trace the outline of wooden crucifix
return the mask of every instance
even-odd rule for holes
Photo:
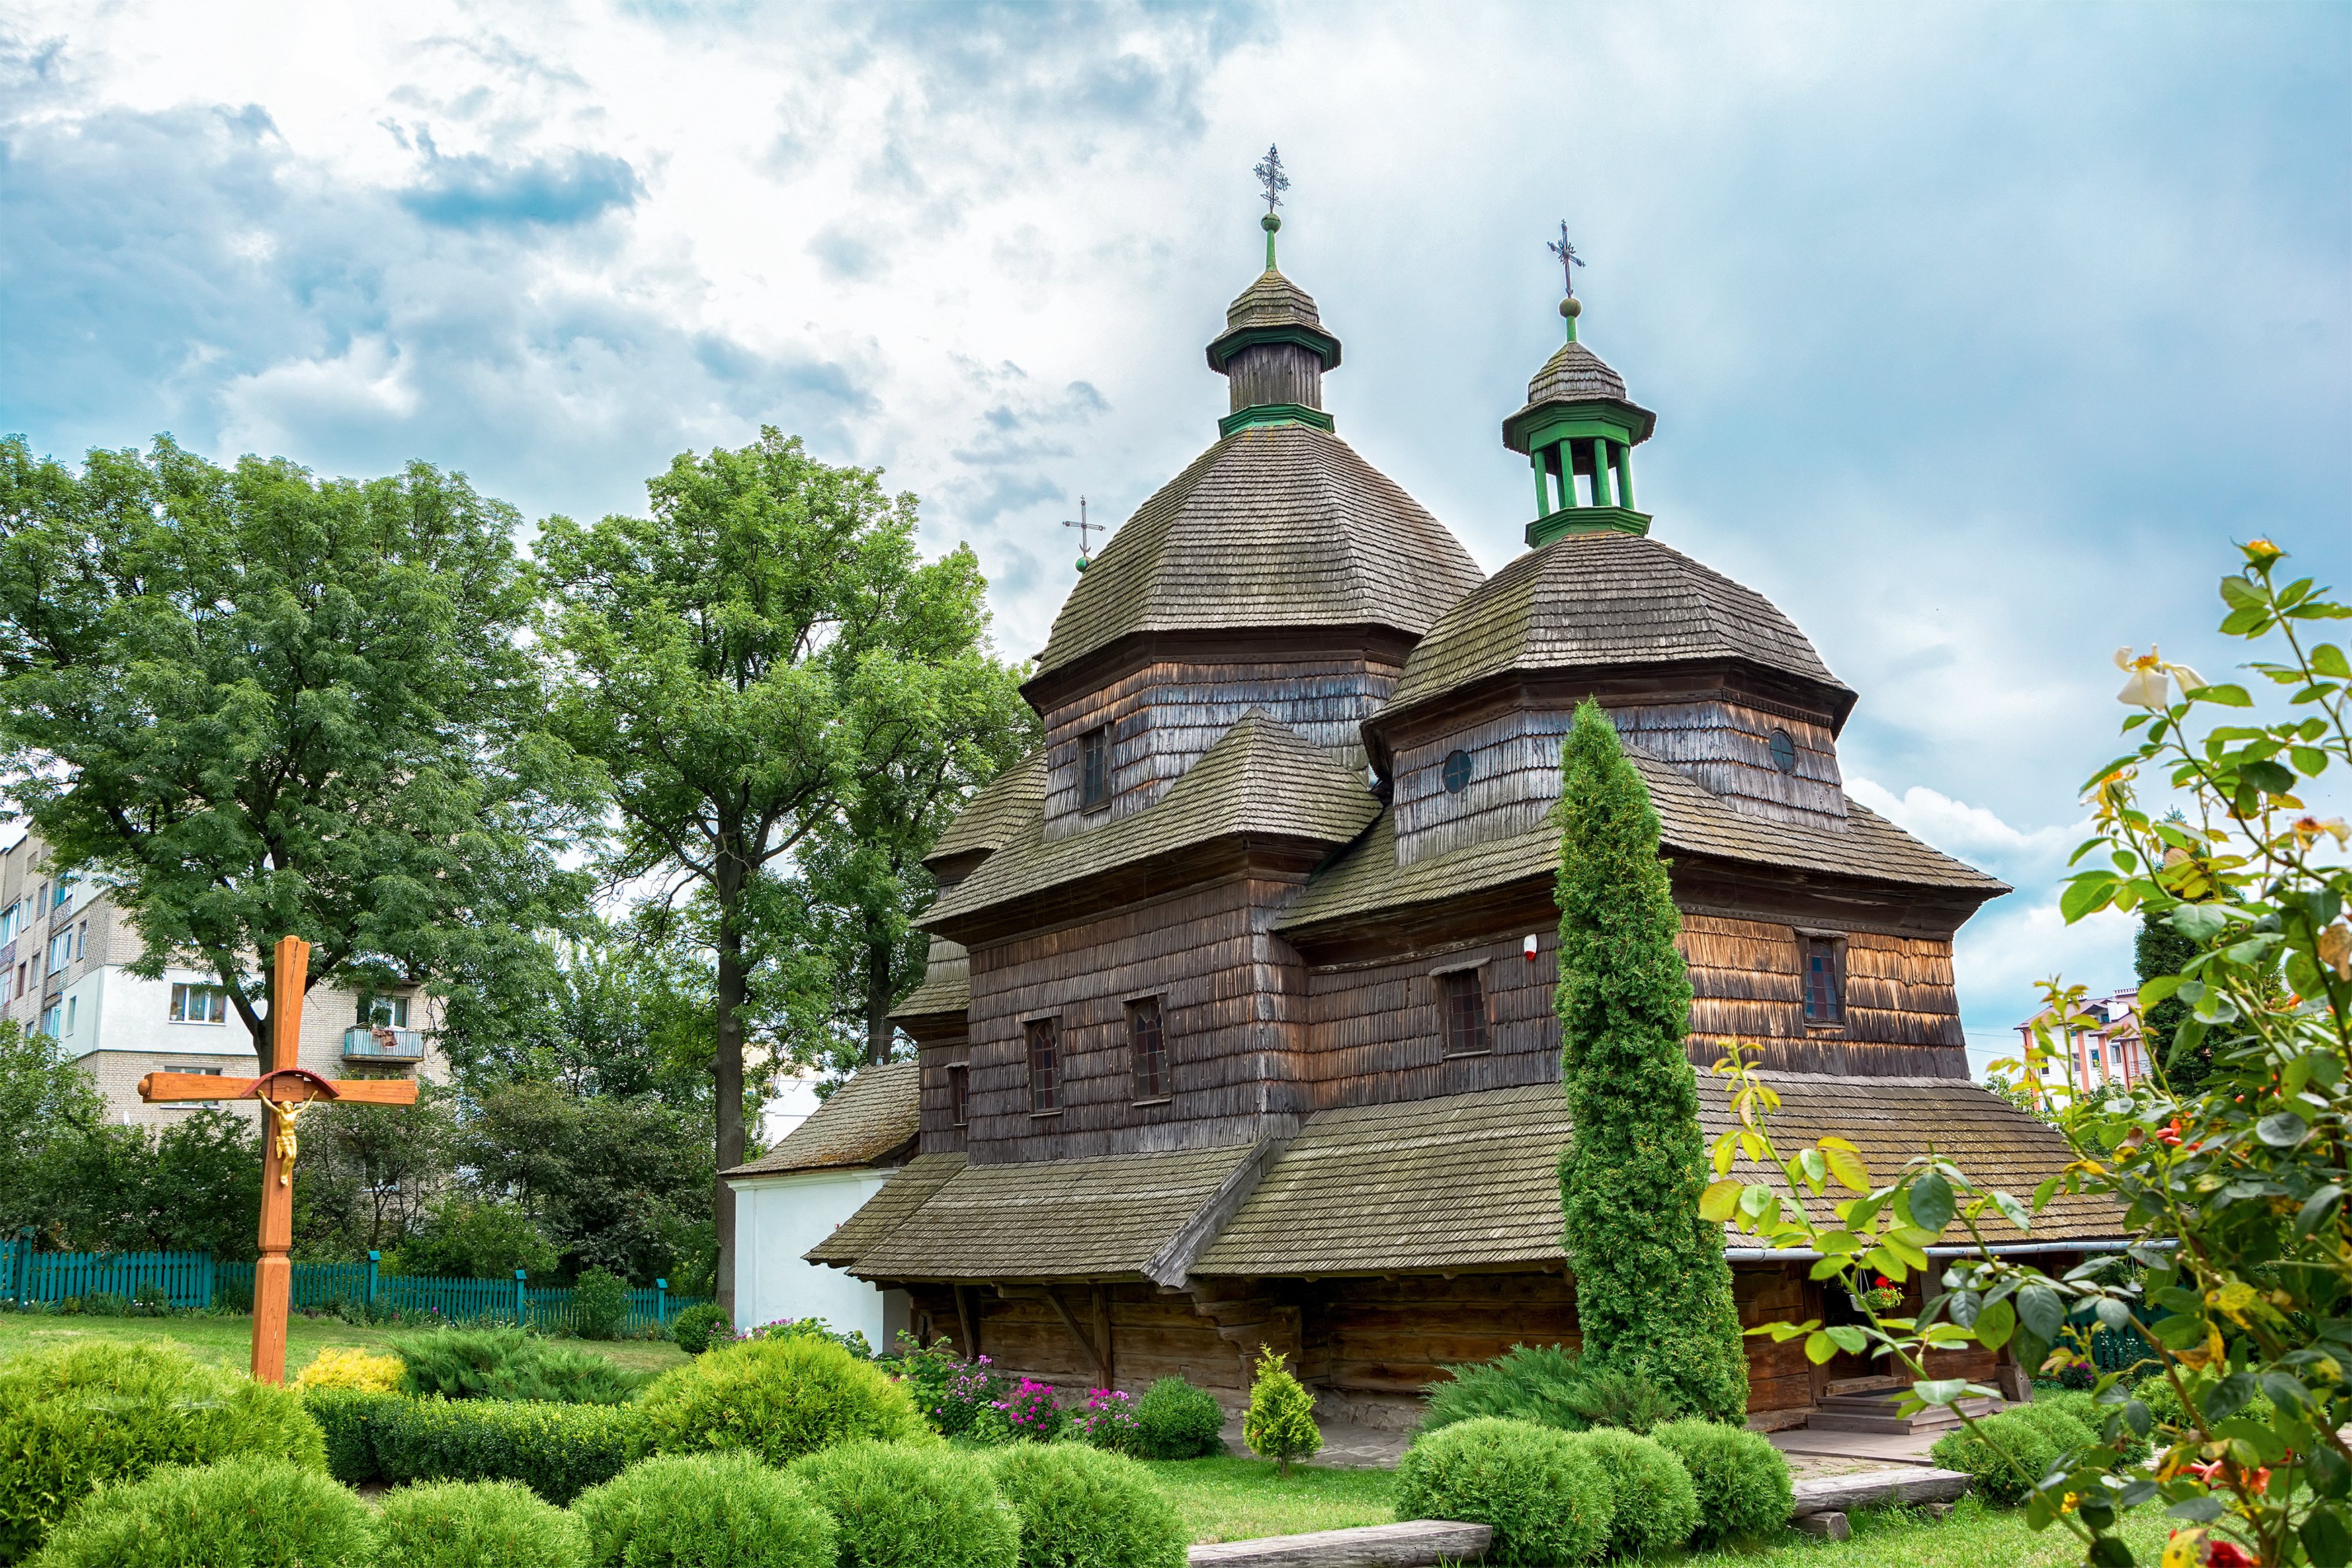
[[[257,1260],[254,1280],[251,1375],[259,1382],[283,1384],[290,1280],[291,1176],[297,1152],[297,1117],[319,1102],[408,1105],[416,1100],[417,1087],[413,1080],[329,1080],[297,1066],[310,946],[289,936],[275,949],[271,1015],[272,1059],[284,1066],[255,1079],[232,1079],[206,1074],[156,1072],[143,1076],[138,1086],[142,1100],[149,1103],[252,1098],[264,1104],[262,1184]]]

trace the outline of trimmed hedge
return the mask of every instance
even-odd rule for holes
[[[1607,1550],[1612,1556],[1635,1557],[1685,1544],[1700,1524],[1700,1510],[1691,1475],[1675,1455],[1653,1438],[1612,1427],[1597,1427],[1574,1436],[1572,1440],[1598,1463],[1612,1485],[1612,1511]]]
[[[838,1568],[1018,1568],[1021,1536],[1013,1513],[1000,1501],[986,1459],[942,1446],[860,1441],[824,1449],[796,1461],[788,1471],[831,1516],[836,1528]]]
[[[366,1416],[377,1478],[395,1484],[442,1480],[520,1482],[553,1504],[567,1504],[583,1490],[614,1479],[643,1448],[645,1429],[633,1407],[475,1400],[453,1401],[402,1399]]]
[[[35,1568],[366,1568],[373,1532],[367,1505],[315,1467],[277,1459],[233,1459],[204,1467],[166,1467],[136,1482],[111,1484],[85,1498],[53,1532]]]
[[[1220,1435],[1225,1420],[1223,1408],[1213,1396],[1180,1375],[1155,1380],[1138,1403],[1134,1411],[1139,1429],[1138,1448],[1145,1458],[1182,1459],[1222,1453],[1224,1449]]]
[[[408,1403],[402,1395],[331,1386],[307,1390],[302,1395],[302,1406],[323,1434],[327,1470],[336,1479],[351,1486],[380,1479],[374,1434]]]
[[[578,1521],[514,1482],[447,1482],[396,1490],[385,1497],[376,1523],[375,1568],[586,1568],[586,1537]]]
[[[1785,1527],[1793,1507],[1793,1488],[1787,1462],[1763,1436],[1741,1428],[1694,1417],[1660,1426],[1649,1435],[1682,1462],[1694,1485],[1700,1517],[1694,1541],[1702,1545],[1776,1533]]]
[[[837,1542],[833,1520],[799,1485],[744,1452],[665,1456],[634,1465],[619,1478],[582,1495],[573,1508],[586,1532],[591,1562],[596,1568],[835,1568]]]
[[[2053,1394],[2038,1394],[2032,1405],[2051,1406],[2082,1422],[2100,1443],[2107,1442],[2106,1430],[2110,1418],[2121,1416],[2123,1405],[2100,1405],[2094,1395],[2084,1391],[2068,1390]],[[2132,1463],[2146,1459],[2154,1448],[2149,1438],[2135,1433],[2128,1425],[2116,1418],[2115,1425],[2117,1450],[2121,1458]]]
[[[0,1363],[0,1563],[28,1556],[71,1506],[104,1482],[135,1479],[165,1464],[203,1464],[231,1458],[281,1459],[322,1476],[327,1465],[320,1433],[292,1393],[195,1361],[175,1344],[147,1341],[87,1343],[30,1352]]]
[[[1149,1472],[1130,1458],[1072,1443],[1023,1444],[1001,1452],[993,1460],[997,1490],[1018,1517],[1020,1568],[1185,1568],[1189,1533],[1175,1507],[1153,1482]]]
[[[2018,1505],[2057,1461],[2059,1447],[2039,1424],[2024,1419],[2023,1407],[2004,1411],[1979,1423],[1976,1432],[1964,1427],[1939,1437],[1930,1450],[1932,1459],[1942,1468],[1966,1472],[1973,1478],[1974,1490],[1989,1501],[2006,1506]]]
[[[777,1466],[840,1443],[862,1439],[899,1440],[930,1437],[908,1390],[879,1368],[823,1338],[798,1335],[747,1342],[712,1351],[660,1376],[638,1404],[653,1448],[665,1453],[742,1448]]]
[[[1486,1561],[1505,1567],[1580,1563],[1599,1556],[1611,1537],[1614,1506],[1613,1484],[1593,1455],[1570,1434],[1516,1419],[1481,1416],[1461,1421],[1418,1438],[1399,1462],[1396,1506],[1399,1520],[1438,1519],[1491,1525],[1495,1534]]]

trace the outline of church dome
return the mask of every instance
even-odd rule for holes
[[[1425,707],[1496,676],[1579,672],[1623,675],[1670,666],[1737,664],[1761,674],[1767,685],[1793,688],[1828,711],[1832,727],[1842,724],[1856,697],[1832,674],[1795,623],[1763,596],[1648,537],[1605,529],[1570,533],[1517,559],[1447,611],[1410,654],[1402,675],[1381,717],[1383,725],[1409,710]]]
[[[1529,382],[1527,411],[1549,402],[1601,399],[1630,401],[1627,387],[1622,376],[1582,342],[1565,342]]]

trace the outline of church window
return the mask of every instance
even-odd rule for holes
[[[1085,733],[1080,738],[1081,775],[1081,809],[1093,809],[1108,804],[1109,789],[1107,727],[1098,727]]]
[[[1808,1025],[1833,1025],[1844,1022],[1843,956],[1837,940],[1830,937],[1807,937],[1805,945],[1805,1015]]]
[[[1445,1053],[1451,1055],[1482,1052],[1488,1050],[1487,1021],[1480,970],[1475,967],[1448,972],[1437,977],[1441,987],[1444,1022]]]
[[[952,1126],[962,1127],[969,1124],[969,1065],[960,1063],[950,1065],[946,1069],[950,1093]]]
[[[1797,759],[1796,747],[1792,738],[1785,729],[1775,728],[1771,734],[1769,744],[1770,755],[1775,767],[1783,774],[1794,774]]]
[[[1047,1113],[1058,1110],[1058,1019],[1049,1018],[1030,1020],[1026,1025],[1027,1059],[1032,1113]]]
[[[1167,1098],[1169,1090],[1160,998],[1151,997],[1129,1003],[1127,1010],[1134,1096],[1139,1102]]]
[[[1472,774],[1472,761],[1467,752],[1457,748],[1447,755],[1442,766],[1442,783],[1447,793],[1460,794],[1466,787]]]

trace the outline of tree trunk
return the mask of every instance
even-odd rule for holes
[[[869,935],[866,956],[866,1017],[869,1062],[876,1065],[888,1061],[896,1030],[888,1016],[894,998],[894,971],[895,945]]]
[[[740,908],[746,880],[742,858],[721,850],[713,883],[719,915],[716,987],[717,1040],[714,1060],[718,1170],[723,1172],[742,1163],[746,1143],[742,1114],[744,1066],[741,1015],[747,988]],[[714,1180],[714,1217],[717,1245],[715,1291],[718,1303],[732,1316],[736,1306],[735,1278],[737,1248],[735,1193],[722,1175]]]

